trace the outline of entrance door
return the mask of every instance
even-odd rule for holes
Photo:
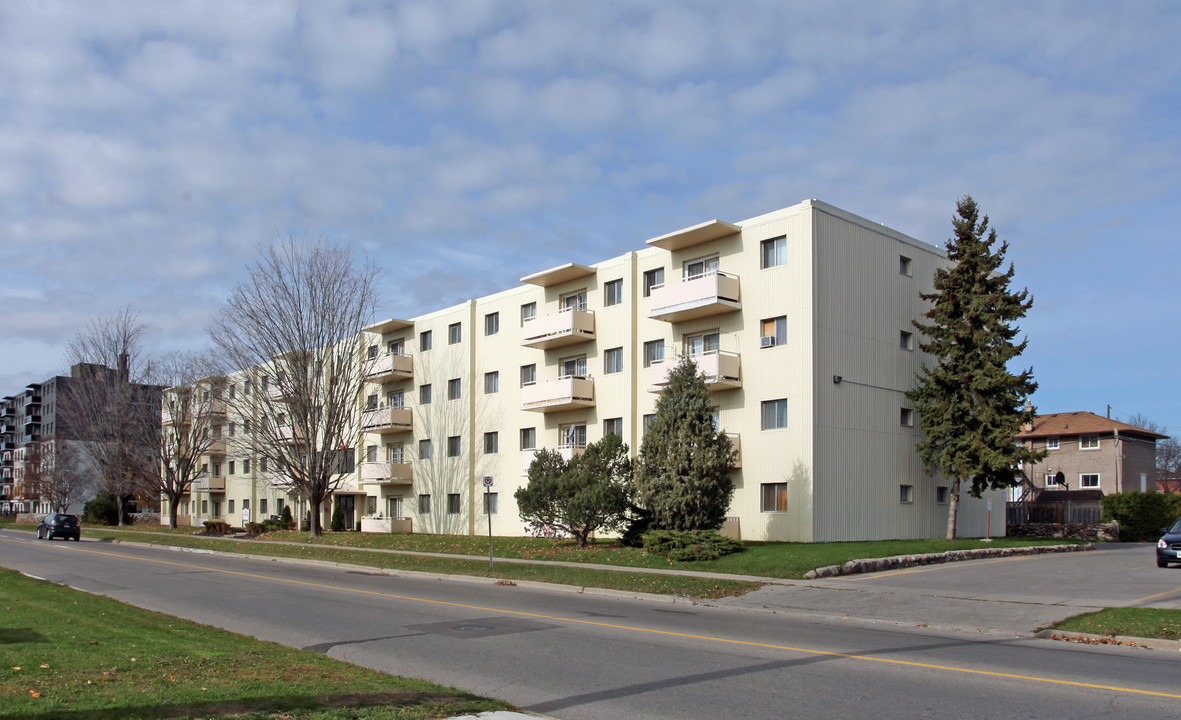
[[[340,504],[344,518],[345,530],[353,530],[355,527],[355,496],[351,495],[338,495],[335,500]]]

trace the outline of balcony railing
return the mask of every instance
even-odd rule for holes
[[[206,453],[210,455],[225,455],[227,451],[227,439],[222,437],[212,439],[209,443]]]
[[[393,353],[386,354],[366,360],[363,371],[366,381],[383,383],[413,378],[413,358],[409,355]]]
[[[225,477],[214,477],[207,473],[205,473],[194,479],[192,486],[192,491],[203,492],[225,492]]]
[[[529,384],[522,388],[522,409],[547,413],[580,408],[595,407],[593,380],[589,377],[579,376],[564,376],[553,380]]]
[[[362,462],[360,468],[360,480],[362,485],[372,484],[385,485],[407,485],[413,482],[413,469],[411,464],[407,462],[384,461],[386,462]]]
[[[678,283],[653,287],[650,294],[649,318],[670,322],[679,322],[731,312],[741,309],[739,277],[718,272],[711,273],[690,277]]]
[[[302,428],[298,428],[291,425],[283,425],[275,428],[276,438],[280,443],[300,443],[305,441],[304,433]]]
[[[225,400],[211,400],[198,404],[198,417],[204,417],[225,416],[227,412],[227,405]]]
[[[567,308],[555,313],[525,320],[522,330],[522,346],[544,349],[561,347],[595,339],[595,317],[593,312],[583,309]]]
[[[362,430],[367,432],[390,433],[404,432],[412,430],[413,426],[412,419],[412,411],[404,407],[389,406],[369,409],[362,414],[361,425]]]
[[[712,391],[716,391],[741,387],[740,356],[736,353],[717,351],[708,351],[691,357],[698,367],[698,373],[703,376],[707,386]],[[679,361],[679,356],[654,362],[649,368],[649,392],[662,392],[668,384],[668,376]]]

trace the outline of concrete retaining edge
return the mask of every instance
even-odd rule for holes
[[[956,550],[937,553],[895,556],[883,558],[855,559],[840,565],[826,566],[812,570],[804,575],[805,579],[816,579],[875,572],[934,564],[990,558],[1094,550],[1094,545],[1089,543],[1084,545],[1077,544],[999,548],[985,548],[966,550]]]

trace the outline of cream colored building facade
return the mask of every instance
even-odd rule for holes
[[[745,539],[813,542],[942,536],[947,520],[948,483],[924,470],[915,450],[919,422],[904,394],[924,360],[912,322],[927,310],[918,293],[930,290],[935,269],[947,260],[939,249],[824,203],[812,200],[736,223],[714,220],[649,240],[645,248],[591,265],[569,264],[525,276],[520,286],[415,318],[388,320],[368,327],[367,388],[360,399],[356,470],[342,478],[351,525],[365,529],[470,534],[487,532],[490,508],[492,533],[517,536],[527,532],[513,499],[536,449],[555,448],[568,455],[614,431],[636,452],[669,368],[684,354],[695,358],[714,397],[717,424],[739,447],[734,494],[725,531]],[[194,525],[218,511],[238,525],[244,499],[255,515],[278,514],[281,502],[302,506],[273,487],[258,464],[227,456],[188,502]],[[963,536],[1004,535],[1003,492],[960,500],[959,533]]]

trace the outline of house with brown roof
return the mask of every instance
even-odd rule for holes
[[[1156,442],[1168,436],[1088,412],[1040,414],[1016,436],[1016,441],[1048,454],[1039,463],[1025,463],[1021,469],[1029,484],[1026,489],[1043,490],[1100,490],[1103,494],[1116,493],[1126,490],[1157,490],[1157,476],[1155,464]]]

